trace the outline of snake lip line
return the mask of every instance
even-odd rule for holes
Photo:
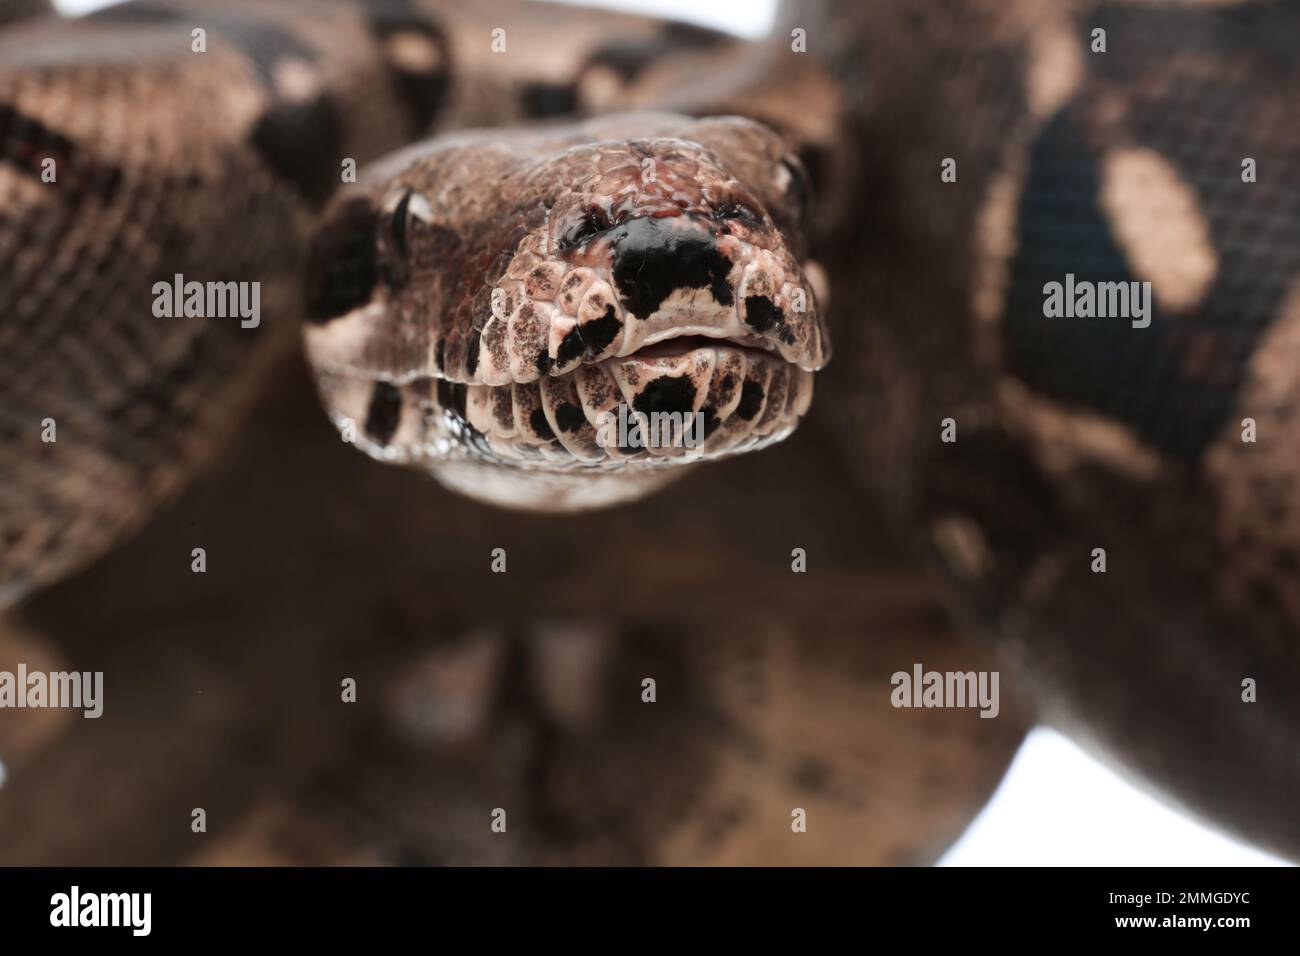
[[[768,343],[756,343],[729,336],[710,335],[684,331],[682,334],[672,335],[642,346],[628,355],[617,357],[621,359],[644,358],[678,358],[698,348],[714,348],[725,346],[735,349],[745,354],[769,359],[773,357],[783,361],[776,349]],[[619,359],[608,359],[604,362],[616,361]]]

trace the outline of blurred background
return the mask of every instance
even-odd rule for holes
[[[1287,865],[1284,861],[1243,844],[1208,827],[1165,802],[1164,796],[1145,792],[1063,736],[1043,727],[1030,732],[992,800],[940,862],[946,865]],[[762,36],[769,28],[777,0],[568,0],[581,5],[607,7],[682,19],[749,37]],[[55,0],[62,12],[73,15],[108,5],[104,0]]]

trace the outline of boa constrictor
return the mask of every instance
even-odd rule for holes
[[[1,583],[9,602],[61,577],[11,617],[11,643],[98,662],[130,690],[96,728],[33,729],[0,811],[14,861],[184,859],[196,850],[169,834],[139,839],[157,814],[186,814],[206,791],[230,838],[199,858],[408,861],[904,861],[933,859],[985,799],[1024,727],[1015,701],[995,720],[892,709],[888,675],[912,665],[1008,670],[1004,688],[1213,819],[1281,852],[1296,853],[1295,567],[1288,531],[1297,513],[1290,392],[1296,321],[1292,253],[1296,13],[1292,4],[938,0],[930,4],[789,3],[771,43],[753,44],[637,18],[489,3],[198,4],[130,3],[81,21],[34,20],[0,35],[1,236]],[[701,413],[708,460],[784,439],[810,406],[812,420],[782,447],[702,470],[672,451],[624,453],[594,440],[602,411]],[[1151,324],[1044,317],[1041,289],[1068,274],[1089,282],[1151,281]],[[156,315],[153,289],[172,278],[259,283],[262,321]],[[459,503],[403,470],[371,468],[313,423],[295,350],[302,318],[307,359],[334,424],[374,458],[419,465],[459,492],[551,516],[517,516]],[[885,538],[851,474],[946,580],[959,616],[993,640],[972,645],[947,628],[928,581]],[[88,763],[116,786],[93,822],[58,813]],[[214,457],[219,462],[128,544],[69,581]],[[351,712],[336,703],[340,674],[383,690]],[[220,571],[191,575],[187,555],[196,544],[228,556]],[[629,509],[570,514],[642,495],[678,475],[682,481]],[[155,756],[125,778],[148,723]],[[514,811],[508,839],[487,827],[494,810]],[[813,560],[807,576],[789,573],[793,547]],[[486,571],[496,547],[512,562],[501,579]],[[647,676],[666,689],[652,706],[641,698]],[[1257,422],[1258,441],[1241,442],[1239,418]],[[790,827],[795,807],[821,825]]]

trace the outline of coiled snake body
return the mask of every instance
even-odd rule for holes
[[[1290,3],[790,3],[771,42],[753,45],[650,20],[488,3],[198,4],[132,2],[75,22],[36,18],[0,33],[0,448],[0,587],[10,603],[98,558],[206,464],[209,474],[122,550],[25,604],[14,627],[127,675],[176,621],[195,651],[225,642],[230,652],[196,672],[245,707],[186,711],[162,687],[199,679],[179,652],[133,691],[141,721],[168,712],[235,764],[248,757],[229,741],[274,723],[284,700],[236,675],[308,665],[322,688],[350,669],[386,689],[358,723],[334,715],[316,748],[287,720],[258,765],[273,784],[219,791],[240,831],[207,859],[858,861],[931,860],[987,796],[1022,730],[1019,701],[1077,732],[1218,823],[1295,854],[1297,596],[1294,371],[1300,196],[1294,183],[1297,9]],[[50,837],[42,794],[88,754],[116,753],[136,719],[57,745],[0,794],[13,859],[117,859],[141,812],[176,813],[205,773],[160,736],[150,798],[107,802],[93,835]],[[889,674],[917,662],[1007,670],[1013,699],[998,719],[907,713],[888,706]],[[628,450],[596,441],[601,415],[617,408],[703,416],[706,460],[772,445],[812,418],[787,445],[703,471],[676,448]],[[1069,274],[1082,281],[1152,283],[1151,323],[1045,316],[1041,290]],[[304,351],[334,425],[374,458],[418,465],[472,498],[565,516],[540,518],[460,505],[403,470],[371,468],[312,423],[296,358],[302,318]],[[156,314],[156,282],[259,283],[261,320]],[[840,457],[905,538],[935,562],[962,619],[992,640],[969,644],[949,632],[922,577],[886,543]],[[217,575],[173,565],[196,521],[235,558]],[[478,559],[510,540],[515,571],[523,549],[531,583],[483,584]],[[567,515],[644,495],[675,475],[683,481],[628,510]],[[163,838],[134,851],[150,862],[194,853]],[[487,812],[515,811],[512,840],[494,839]],[[136,610],[142,580],[166,581],[148,613]],[[338,711],[308,689],[291,713]],[[651,707],[639,695],[647,675],[669,690]],[[811,574],[789,573],[792,547],[812,558]],[[791,830],[791,807],[827,827]]]

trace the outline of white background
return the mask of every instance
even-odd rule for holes
[[[1129,783],[1056,732],[1041,727],[1030,733],[994,797],[943,859],[941,865],[1283,865],[1282,861],[1245,845],[1206,826]],[[680,18],[749,36],[762,36],[771,22],[776,0],[569,0],[591,6],[605,6]],[[64,12],[79,12],[105,5],[104,0],[56,0]]]

